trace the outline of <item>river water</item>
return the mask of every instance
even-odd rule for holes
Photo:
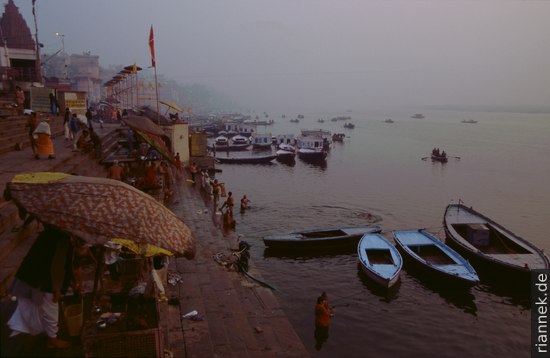
[[[244,214],[236,213],[236,232],[251,245],[252,260],[264,279],[278,289],[275,293],[297,332],[314,357],[412,357],[498,357],[503,356],[526,357],[530,355],[530,308],[528,295],[518,293],[514,287],[498,287],[482,284],[467,291],[449,289],[427,284],[404,268],[399,286],[390,291],[380,290],[360,273],[355,252],[296,255],[292,253],[274,255],[264,249],[262,236],[308,228],[362,224],[369,213],[380,217],[385,236],[391,240],[391,230],[424,228],[443,238],[442,220],[446,205],[458,199],[547,251],[550,246],[543,224],[550,216],[550,114],[431,111],[422,119],[412,119],[406,111],[368,113],[305,113],[299,124],[288,122],[298,114],[288,114],[286,119],[273,115],[274,125],[259,128],[259,132],[278,134],[299,134],[300,129],[326,129],[347,134],[343,143],[334,143],[324,165],[308,164],[297,158],[294,166],[275,162],[270,165],[217,164],[222,171],[215,176],[235,195],[237,204],[243,193],[251,199],[252,208]],[[336,314],[331,322],[329,339],[319,349],[314,346],[314,303],[322,291],[327,291]],[[445,150],[451,157],[447,164],[423,160],[435,146]],[[329,119],[338,115],[351,115],[355,129],[343,129],[343,121],[333,122]],[[478,120],[476,124],[460,123],[464,119]],[[384,118],[392,118],[396,123],[384,123]]]

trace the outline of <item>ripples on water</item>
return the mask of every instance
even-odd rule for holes
[[[316,123],[318,117],[330,118],[325,114],[309,114],[298,126],[282,119],[264,129],[274,134],[298,133],[300,128],[322,128],[346,133],[345,143],[335,143],[324,165],[307,164],[299,159],[291,165],[275,162],[270,165],[217,165],[223,172],[216,175],[238,199],[245,193],[251,200],[252,208],[244,214],[236,213],[237,231],[252,245],[251,252],[254,263],[267,281],[278,289],[277,296],[311,354],[319,357],[414,356],[441,357],[464,357],[530,356],[530,313],[528,299],[515,288],[495,288],[483,284],[466,292],[454,290],[424,281],[405,270],[397,287],[389,291],[380,289],[365,277],[358,266],[356,251],[323,253],[278,253],[264,249],[262,237],[271,234],[318,227],[363,224],[369,213],[379,217],[387,238],[392,229],[426,228],[442,238],[442,221],[445,208],[450,201],[461,199],[501,224],[548,251],[550,247],[541,225],[549,216],[550,190],[547,185],[550,169],[550,142],[546,139],[550,129],[549,116],[485,113],[472,113],[467,116],[479,120],[478,124],[462,124],[463,113],[434,112],[419,120],[411,119],[406,114],[384,115],[352,114],[355,130],[344,130],[341,122]],[[318,352],[314,347],[313,309],[316,298],[325,289],[337,313],[331,322],[329,339]],[[452,157],[446,165],[422,160],[435,146],[444,149]],[[383,123],[383,119],[392,116],[394,124]]]

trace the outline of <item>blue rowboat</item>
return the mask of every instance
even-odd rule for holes
[[[427,273],[440,278],[469,287],[476,285],[479,281],[477,273],[467,260],[427,231],[419,229],[420,230],[397,230],[392,232],[397,246],[407,258],[409,258],[420,267],[424,269]]]
[[[391,287],[398,281],[403,262],[402,258],[398,250],[380,234],[374,233],[370,233],[363,236],[360,240],[357,248],[359,261],[363,270],[367,276],[375,282],[387,288]]]

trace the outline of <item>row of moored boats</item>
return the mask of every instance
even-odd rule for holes
[[[216,151],[226,152],[233,151],[245,151],[251,148],[260,150],[265,149],[271,149],[274,145],[276,148],[276,155],[257,155],[249,157],[239,157],[231,158],[219,156],[216,158],[222,162],[258,162],[262,158],[268,161],[276,158],[282,160],[292,160],[297,156],[303,159],[318,160],[325,160],[331,143],[332,137],[331,132],[324,130],[302,130],[301,135],[296,137],[291,134],[272,136],[268,133],[264,134],[255,134],[249,137],[244,136],[239,134],[231,136],[224,134],[217,136],[213,144]]]
[[[390,287],[398,282],[405,258],[413,267],[421,269],[423,273],[431,278],[441,279],[453,285],[470,287],[478,284],[480,280],[477,269],[489,272],[505,280],[520,280],[527,283],[532,269],[550,269],[549,259],[542,250],[483,215],[459,203],[448,205],[444,215],[444,227],[446,235],[446,243],[442,242],[434,235],[423,229],[409,230],[393,230],[392,235],[395,245],[381,234],[382,228],[377,225],[332,228],[309,230],[283,235],[268,236],[264,238],[265,245],[272,248],[332,248],[350,244],[357,245],[358,258],[364,273],[375,282],[385,287]]]

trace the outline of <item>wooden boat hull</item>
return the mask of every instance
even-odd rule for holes
[[[477,267],[489,278],[516,279],[529,280],[532,269],[550,269],[549,258],[539,248],[490,219],[472,209],[460,204],[449,204],[446,209],[444,217],[444,225],[447,242],[475,263]]]
[[[470,287],[479,283],[479,278],[474,268],[470,265],[468,261],[455,251],[440,241],[434,236],[423,230],[398,230],[392,232],[397,247],[408,261],[421,270],[425,276],[424,278],[432,278],[464,287]]]
[[[295,152],[285,150],[279,149],[281,150],[277,150],[276,154],[277,156],[277,160],[282,161],[294,161],[296,156]]]
[[[251,145],[249,144],[242,144],[237,145],[215,145],[216,152],[217,151],[243,151],[248,150]]]
[[[297,153],[299,158],[301,159],[314,161],[319,160],[325,160],[327,155],[326,151],[322,151],[307,149],[298,149]]]
[[[365,234],[360,240],[357,247],[358,257],[363,272],[374,282],[384,287],[389,288],[399,281],[403,260],[398,250],[380,234],[373,233],[371,234]]]
[[[215,157],[216,161],[227,164],[264,164],[268,163],[277,158],[277,154],[273,155],[263,156],[239,157]]]
[[[439,156],[431,155],[432,162],[433,161],[438,161],[444,163],[448,162],[448,157]]]
[[[367,233],[379,233],[383,229],[377,225],[364,225],[362,226],[346,226],[314,229],[292,232],[287,234],[266,236],[263,239],[265,246],[273,248],[292,248],[296,249],[305,248],[309,249],[339,247],[351,247],[356,246],[359,240]]]

